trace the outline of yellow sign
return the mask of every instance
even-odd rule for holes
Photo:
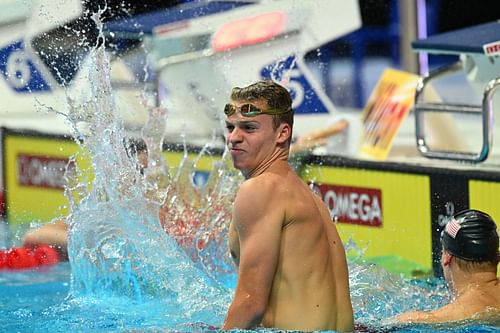
[[[389,270],[410,275],[420,272],[428,273],[432,270],[431,214],[430,193],[430,181],[428,176],[339,167],[333,167],[309,165],[302,170],[302,179],[315,184],[330,211],[333,220],[337,222],[337,227],[344,244],[348,243],[351,238],[364,254],[364,259],[379,263]]]
[[[91,184],[93,177],[90,167],[90,160],[76,143],[71,140],[60,137],[53,137],[39,136],[35,134],[25,135],[9,133],[4,137],[4,156],[6,181],[5,185],[6,193],[6,207],[8,222],[14,232],[19,227],[26,228],[30,222],[49,222],[55,218],[65,216],[69,213],[68,200],[64,194],[65,181],[64,174],[67,167],[73,167],[70,158],[76,155],[76,164],[80,170],[87,171],[79,181]],[[190,163],[194,163],[193,168],[185,168],[194,172],[194,182],[200,184],[206,180],[215,160],[221,160],[219,155],[198,157],[197,153],[189,153],[187,157]],[[171,172],[175,173],[177,168],[184,158],[184,152],[171,152],[165,151],[164,155],[167,165],[171,168]]]
[[[500,228],[500,207],[498,203],[498,199],[500,196],[500,182],[485,181],[473,180],[469,180],[469,207],[472,209],[477,209],[488,213],[499,226]]]
[[[6,207],[9,225],[14,226],[35,221],[49,221],[56,217],[65,215],[69,212],[68,202],[64,195],[64,171],[69,162],[69,157],[76,154],[80,147],[71,140],[45,137],[38,137],[7,134],[4,138],[4,152],[6,181],[5,185],[6,193]],[[83,160],[76,163],[84,165]]]
[[[385,160],[387,157],[392,146],[393,141],[403,121],[406,117],[414,102],[415,89],[419,77],[413,74],[391,69],[386,69],[372,92],[364,109],[362,115],[363,132],[361,140],[361,153],[368,155],[378,160]]]

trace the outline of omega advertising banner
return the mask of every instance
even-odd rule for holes
[[[382,264],[388,270],[409,275],[432,272],[431,206],[430,201],[430,181],[428,176],[412,174],[320,165],[307,165],[302,171],[301,175],[321,197],[329,210],[332,220],[336,225],[344,244],[355,244],[356,250],[352,251],[348,248],[348,256],[352,259],[361,256],[368,261]]]
[[[70,157],[77,154],[79,146],[71,140],[63,137],[8,133],[4,137],[4,150],[5,193],[6,215],[10,228],[14,230],[23,225],[33,222],[41,223],[48,222],[57,217],[64,216],[69,213],[68,201],[64,195],[65,180],[64,175],[67,168],[71,166]],[[89,165],[88,161],[81,160],[77,162],[82,165]]]

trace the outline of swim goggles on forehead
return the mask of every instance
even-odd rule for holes
[[[245,117],[254,117],[262,114],[273,115],[285,114],[291,111],[291,108],[286,110],[282,109],[272,109],[262,110],[251,104],[245,104],[239,107],[229,103],[225,105],[224,110],[225,115],[229,117],[238,111]]]

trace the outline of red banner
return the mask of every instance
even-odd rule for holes
[[[17,156],[17,174],[18,184],[22,186],[27,186],[48,188],[57,189],[64,189],[65,182],[64,177],[65,171],[69,162],[68,158],[62,158],[43,156],[26,155],[22,154]]]
[[[332,219],[341,223],[358,224],[368,226],[381,227],[383,222],[382,201],[382,194],[380,189],[330,185],[321,184],[316,186],[329,210]]]

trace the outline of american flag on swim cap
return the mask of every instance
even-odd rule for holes
[[[456,238],[456,236],[461,227],[461,226],[457,220],[453,219],[451,219],[446,225],[445,230],[452,238]]]

